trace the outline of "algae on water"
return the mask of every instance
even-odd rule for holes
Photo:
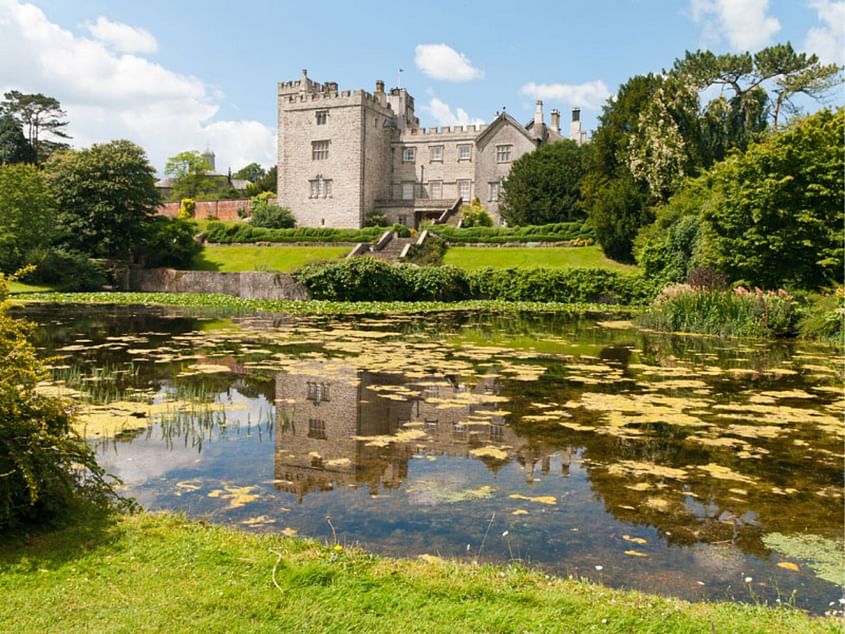
[[[817,535],[807,534],[786,535],[776,532],[764,535],[762,539],[766,547],[776,551],[792,559],[802,560],[818,577],[845,587],[845,542],[825,538]]]

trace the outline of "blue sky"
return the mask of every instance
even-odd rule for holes
[[[532,118],[535,98],[543,98],[547,117],[551,108],[560,108],[565,123],[573,106],[581,107],[584,126],[591,131],[602,103],[630,76],[669,67],[686,49],[707,48],[719,52],[753,50],[789,39],[797,49],[815,52],[826,61],[844,62],[845,0],[605,0],[523,3],[473,0],[409,2],[271,1],[231,3],[212,0],[144,0],[0,0],[0,93],[11,89],[55,95],[67,109],[75,145],[126,137],[145,147],[154,165],[161,170],[167,157],[185,149],[214,149],[219,169],[236,169],[253,160],[269,166],[275,159],[276,82],[297,78],[304,67],[316,81],[337,81],[342,89],[364,88],[372,92],[376,78],[395,86],[399,67],[403,69],[401,82],[415,96],[418,115],[424,127],[488,121],[504,106],[521,121]]]

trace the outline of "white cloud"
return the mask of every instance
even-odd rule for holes
[[[611,95],[606,85],[601,79],[580,84],[564,84],[560,83],[542,84],[530,82],[519,89],[521,94],[532,98],[566,103],[576,107],[591,109],[598,109]]]
[[[110,46],[118,52],[127,53],[155,53],[159,47],[156,38],[146,30],[117,22],[113,22],[100,15],[94,24],[87,24],[86,28],[94,38]]]
[[[778,19],[768,15],[769,0],[691,0],[692,19],[696,22],[702,24],[704,41],[711,43],[719,42],[726,38],[732,49],[740,52],[756,50],[769,44],[773,36],[780,31],[781,25]]]
[[[819,0],[811,0],[807,3],[811,9],[815,10],[818,18],[823,26],[810,28],[806,36],[804,46],[805,51],[816,54],[823,63],[830,63],[845,64],[845,31],[843,27],[845,23],[845,1]]]
[[[72,143],[77,147],[124,137],[145,148],[151,163],[161,170],[168,157],[187,149],[203,150],[207,145],[216,152],[218,169],[224,170],[231,165],[234,171],[253,160],[267,166],[275,163],[275,138],[273,130],[258,121],[215,121],[220,95],[198,78],[177,73],[138,55],[114,53],[103,42],[73,34],[51,22],[39,8],[13,0],[0,0],[0,93],[13,89],[33,93],[40,92],[57,98],[67,112]]]
[[[445,44],[421,44],[416,46],[415,53],[415,62],[418,68],[427,76],[434,79],[457,82],[463,82],[484,77],[484,72],[474,67],[468,57]]]
[[[437,122],[438,127],[449,126],[447,127],[485,124],[483,119],[471,117],[464,109],[457,107],[454,112],[448,104],[433,96],[427,106],[423,106],[423,110],[429,114]]]

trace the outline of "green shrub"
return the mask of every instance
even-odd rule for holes
[[[461,228],[484,227],[491,227],[493,222],[491,217],[485,208],[481,205],[480,201],[477,197],[472,199],[471,205],[461,207]]]
[[[375,240],[384,232],[385,228],[381,227],[369,227],[361,229],[340,229],[324,227],[314,228],[303,227],[290,229],[273,229],[258,227],[245,223],[237,223],[231,224],[219,222],[211,222],[206,227],[203,237],[210,243],[230,244],[264,242],[290,243],[295,242],[371,242]]]
[[[50,285],[58,290],[66,292],[89,291],[101,290],[108,282],[108,275],[102,266],[83,253],[57,248],[35,250],[28,258],[31,264],[35,265],[35,270],[24,277],[25,282]]]
[[[458,228],[448,225],[430,225],[425,228],[450,243],[495,243],[518,242],[560,242],[578,239],[589,239],[594,237],[592,231],[582,222],[567,222],[543,225],[530,225],[518,227],[480,227]]]
[[[799,314],[798,305],[794,298],[782,290],[764,292],[759,289],[752,291],[740,287],[730,290],[696,289],[685,284],[676,284],[663,289],[656,299],[652,308],[637,318],[639,324],[653,329],[677,332],[691,332],[730,336],[784,337],[796,334]]]
[[[406,265],[395,266],[372,258],[365,257],[337,263],[318,263],[307,265],[293,272],[293,276],[308,289],[313,299],[345,301],[458,301],[470,299],[496,299],[508,301],[526,301],[584,303],[590,302],[623,304],[647,302],[655,294],[652,285],[637,274],[623,273],[598,269],[553,270],[549,269],[486,269],[475,271],[466,271],[448,266],[439,267]]]
[[[149,268],[158,267],[189,268],[196,254],[201,251],[202,247],[196,239],[197,227],[195,223],[177,219],[170,219],[162,216],[158,216],[149,222],[143,246],[144,265]]]
[[[845,289],[839,286],[833,294],[818,294],[814,293],[807,296],[801,311],[801,317],[798,324],[798,329],[801,336],[806,338],[827,340],[842,345],[845,341]]]
[[[446,242],[434,234],[430,233],[421,246],[415,243],[411,244],[405,259],[408,262],[420,265],[440,265],[448,248]]]
[[[295,219],[291,210],[285,207],[281,207],[268,201],[274,195],[268,191],[251,199],[252,212],[250,221],[253,226],[274,229],[285,229],[295,227]]]
[[[196,207],[196,201],[192,198],[182,198],[180,202],[180,209],[177,218],[183,220],[191,219],[195,217]]]
[[[60,518],[63,513],[82,504],[105,508],[114,497],[114,492],[103,471],[97,464],[93,450],[71,430],[71,416],[59,401],[41,396],[36,391],[36,384],[48,376],[37,356],[34,346],[28,341],[32,328],[29,324],[11,318],[7,313],[5,277],[0,273],[0,355],[5,360],[0,366],[0,532],[26,524],[40,524]]]
[[[364,227],[387,227],[389,223],[386,214],[374,211],[370,211],[365,214],[364,221]]]

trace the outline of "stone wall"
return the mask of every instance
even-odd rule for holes
[[[239,210],[244,209],[248,215],[251,214],[251,205],[249,199],[237,199],[233,200],[225,200],[197,201],[195,209],[194,218],[201,220],[212,218],[216,218],[222,221],[240,221]],[[179,214],[181,202],[170,202],[162,204],[157,210],[157,214],[171,217],[175,217]],[[272,200],[269,202],[276,202]]]
[[[129,285],[131,291],[181,293],[215,293],[235,296],[247,299],[290,300],[300,300],[309,299],[308,291],[288,274],[260,271],[238,272],[234,273],[210,271],[183,271],[166,268],[157,269],[136,269],[130,272]]]

